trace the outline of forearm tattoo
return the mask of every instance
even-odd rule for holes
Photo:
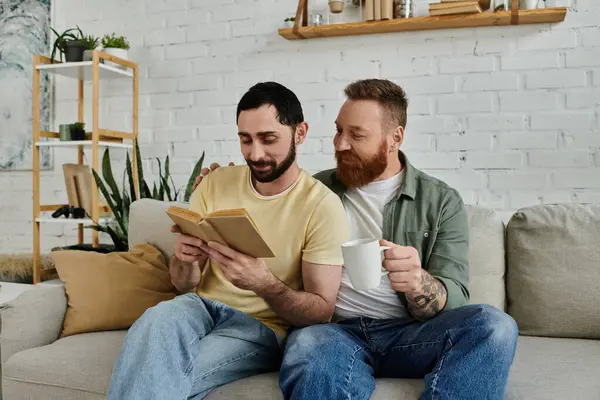
[[[431,275],[425,271],[422,271],[421,282],[422,290],[414,296],[407,296],[409,309],[414,316],[427,319],[437,315],[445,302],[447,293],[445,286]]]

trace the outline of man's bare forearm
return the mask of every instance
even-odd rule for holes
[[[302,291],[293,290],[278,279],[273,276],[269,283],[257,294],[264,299],[277,314],[295,326],[305,326],[330,321],[333,314],[334,304],[329,303],[319,295]]]
[[[447,297],[447,292],[445,287],[441,282],[424,270],[423,269],[421,277],[421,291],[410,293],[406,295],[408,304],[409,311],[416,317],[420,319],[429,319],[437,315],[445,306]]]

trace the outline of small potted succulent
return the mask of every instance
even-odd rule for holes
[[[295,21],[295,17],[289,17],[284,19],[284,28],[293,28]]]
[[[84,44],[86,49],[83,54],[83,61],[91,61],[92,59],[92,52],[98,48],[101,39],[92,35],[84,35],[82,40]]]
[[[117,36],[114,32],[110,35],[105,35],[102,39],[101,43],[103,48],[103,51],[116,57],[124,59],[128,59],[128,50],[130,49],[130,45],[127,39],[123,36]],[[109,61],[105,61],[105,64],[110,65],[116,67],[124,67],[119,64],[114,63]]]
[[[84,123],[80,122],[75,122],[70,125],[71,140],[85,140],[85,134]]]
[[[65,57],[66,62],[78,62],[83,60],[83,53],[86,48],[83,39],[83,33],[78,26],[75,28],[71,28],[66,30],[61,34],[52,28],[51,29],[57,37],[54,43],[51,59],[55,61],[55,56],[58,50],[60,54],[60,61],[63,62],[63,54]]]

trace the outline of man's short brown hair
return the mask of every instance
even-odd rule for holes
[[[401,126],[406,128],[408,100],[405,91],[398,85],[388,80],[380,79],[367,79],[353,82],[346,87],[344,92],[348,99],[355,100],[372,100],[377,102],[387,111],[389,120],[388,123],[394,127]]]

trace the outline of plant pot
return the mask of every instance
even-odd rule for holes
[[[98,247],[95,247],[91,244],[77,244],[61,247],[55,247],[50,250],[53,251],[73,250],[84,251],[89,251],[101,253],[106,254],[117,251],[115,246],[110,244],[99,244]]]
[[[84,130],[80,130],[76,129],[71,131],[71,140],[76,140],[74,141],[81,140],[85,140],[85,132]]]
[[[520,0],[519,8],[522,9],[527,10],[536,9],[537,7],[538,0]]]
[[[330,12],[334,14],[337,14],[343,12],[344,8],[344,1],[340,0],[330,0],[329,3]]]
[[[128,58],[128,51],[127,49],[115,48],[105,48],[103,51],[108,54],[127,60]],[[106,60],[105,59],[104,64],[110,66],[125,69],[126,67],[116,63]]]
[[[71,141],[72,139],[71,133],[70,126],[69,124],[62,124],[60,125],[59,126],[59,137],[60,141]]]
[[[85,50],[83,54],[83,61],[92,61],[93,57],[93,51],[95,50],[91,50],[87,49],[89,50]]]
[[[66,62],[78,62],[83,61],[83,54],[86,49],[85,44],[81,41],[69,41],[64,43],[64,50]]]
[[[481,9],[484,11],[488,10],[490,8],[491,4],[491,0],[479,0],[479,4]]]

